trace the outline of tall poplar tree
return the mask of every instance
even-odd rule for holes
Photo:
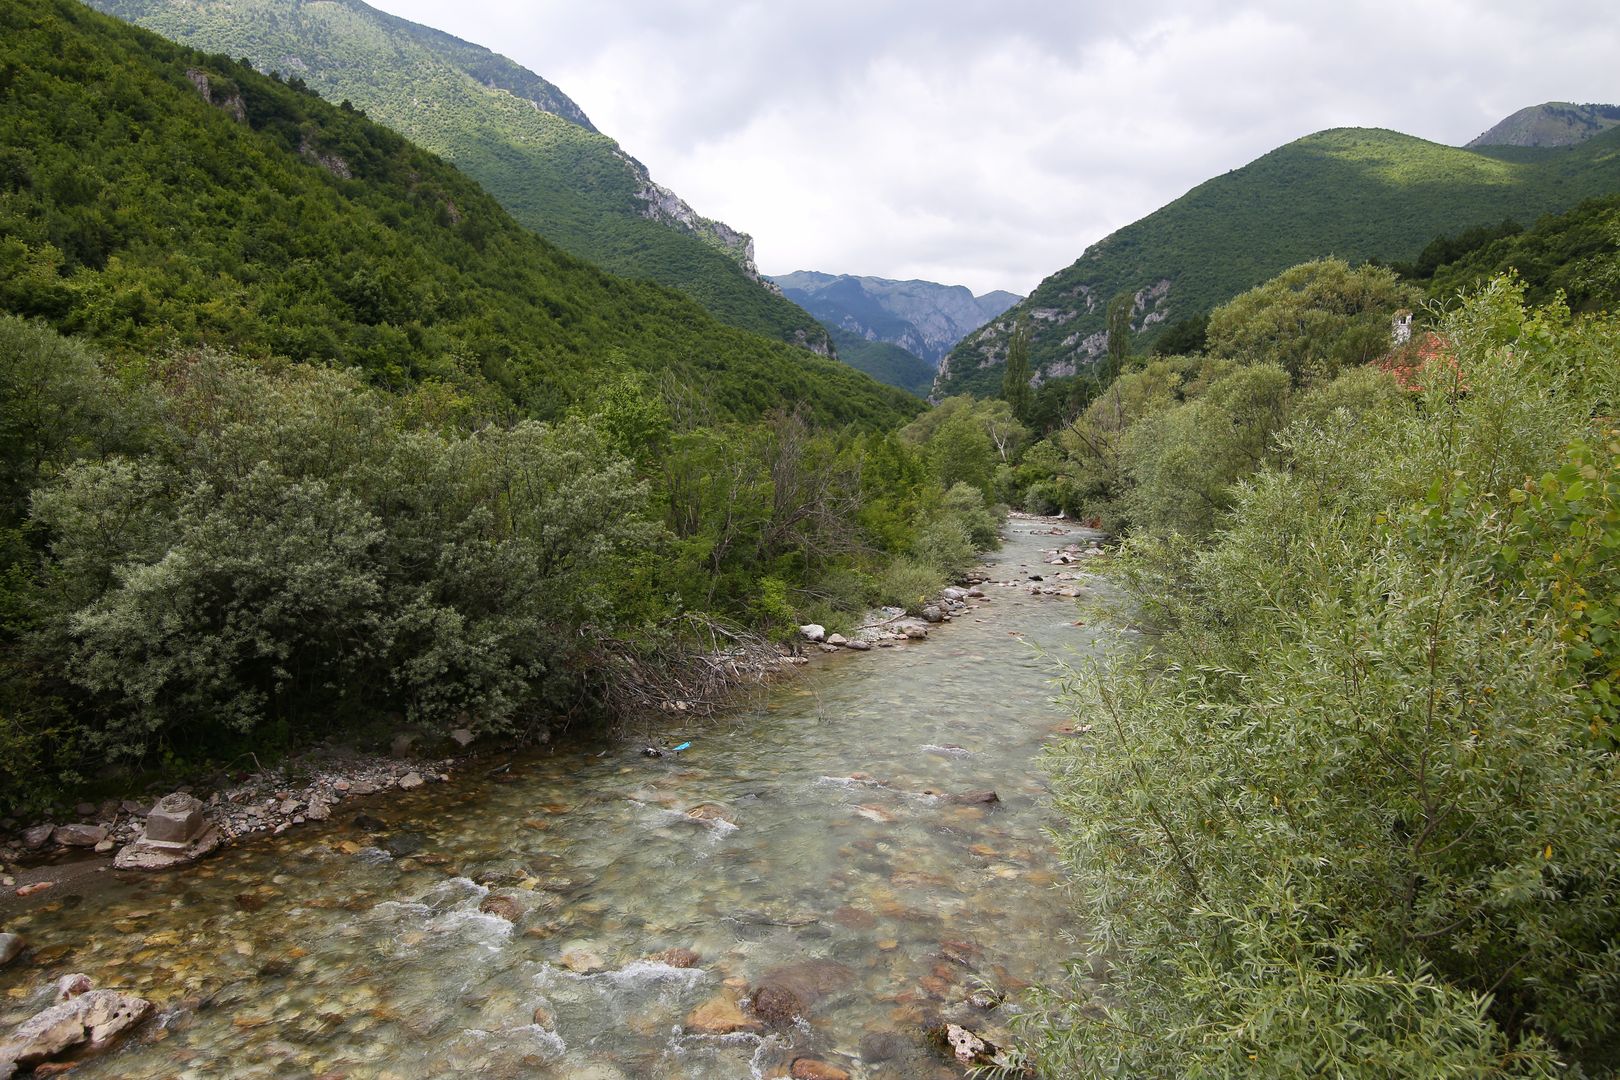
[[[1015,417],[1022,423],[1029,414],[1032,401],[1032,394],[1030,386],[1029,337],[1027,317],[1021,315],[1018,319],[1009,342],[1002,387],[1002,397],[1011,407]]]
[[[1114,296],[1107,310],[1107,358],[1108,368],[1101,382],[1105,386],[1120,373],[1130,352],[1131,317],[1135,307],[1135,295],[1127,291]]]

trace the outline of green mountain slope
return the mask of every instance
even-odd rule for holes
[[[871,341],[849,331],[831,327],[829,331],[840,360],[879,381],[924,398],[930,391],[937,371],[932,364],[897,345],[884,341]]]
[[[611,277],[553,246],[522,226],[463,173],[384,127],[220,56],[207,56],[65,0],[10,0],[0,8],[0,310],[34,316],[128,354],[202,341],[250,352],[357,366],[387,385],[438,379],[472,394],[496,395],[537,416],[554,415],[596,391],[607,363],[679,379],[704,397],[718,417],[753,417],[772,407],[803,401],[823,421],[887,424],[918,409],[915,401],[842,365],[716,321],[692,300],[660,286]]]
[[[1349,259],[1410,260],[1434,235],[1508,217],[1523,221],[1620,188],[1620,131],[1610,131],[1570,148],[1507,147],[1472,150],[1448,147],[1381,129],[1334,129],[1299,139],[1223,176],[1207,181],[1168,205],[1094,244],[1072,265],[1044,280],[1028,299],[959,344],[943,364],[936,393],[998,393],[1008,334],[1020,314],[1029,316],[1032,370],[1047,378],[1090,368],[1106,350],[1105,315],[1110,299],[1123,292],[1134,293],[1133,346],[1141,350],[1170,322],[1197,315],[1297,264],[1327,254]]]
[[[416,143],[451,160],[492,194],[519,220],[565,249],[614,273],[658,282],[686,292],[727,323],[827,353],[827,337],[811,317],[760,280],[752,262],[751,238],[696,213],[673,193],[653,182],[644,166],[593,127],[578,106],[547,81],[501,55],[431,28],[388,15],[357,0],[90,0],[94,6],[197,48],[249,59],[258,69],[297,77],[332,102],[347,100]]]

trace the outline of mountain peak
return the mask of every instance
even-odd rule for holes
[[[871,276],[835,275],[812,271],[800,271],[772,278],[788,298],[800,304],[828,329],[840,330],[866,340],[893,343],[935,368],[943,355],[961,339],[1023,298],[1001,290],[976,297],[968,288],[915,279],[899,280]]]
[[[1518,110],[1466,144],[1467,148],[1502,146],[1557,147],[1577,144],[1620,124],[1620,106],[1592,103],[1548,102]]]

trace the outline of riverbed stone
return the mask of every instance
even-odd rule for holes
[[[425,782],[420,773],[413,771],[408,773],[400,779],[398,786],[403,790],[413,790],[423,786]]]
[[[931,604],[926,606],[922,609],[921,616],[924,621],[931,624],[939,623],[943,620],[944,614],[940,607]]]
[[[0,969],[9,964],[19,956],[23,950],[25,942],[19,935],[11,933],[0,933]]]
[[[604,970],[607,964],[599,954],[589,948],[576,948],[563,953],[560,959],[561,966],[568,970],[577,974],[590,974]]]
[[[791,1064],[789,1075],[792,1080],[850,1080],[850,1072],[819,1059],[804,1057],[799,1057]]]
[[[23,846],[29,850],[38,850],[50,842],[55,826],[51,824],[42,824],[25,830],[22,835]]]
[[[523,904],[513,895],[492,893],[483,899],[479,911],[494,916],[515,924],[524,914]]]
[[[819,624],[806,624],[799,627],[801,635],[808,641],[813,642],[823,642],[826,638],[826,628]]]
[[[765,1027],[759,1020],[746,1016],[742,1011],[734,994],[728,991],[723,991],[697,1007],[687,1017],[684,1025],[687,1031],[707,1035],[727,1035],[741,1032],[760,1033]]]
[[[107,838],[108,834],[107,829],[101,825],[78,824],[56,826],[52,833],[52,839],[59,845],[71,847],[93,847]]]
[[[904,628],[904,635],[909,640],[926,640],[928,636],[928,629],[923,626],[912,625]]]
[[[700,955],[693,950],[681,947],[675,947],[652,954],[645,958],[650,962],[664,964],[673,968],[688,969],[697,966],[701,961]]]

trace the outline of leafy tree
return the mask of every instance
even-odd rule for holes
[[[1316,374],[1331,377],[1349,366],[1367,363],[1390,350],[1390,322],[1397,309],[1415,307],[1422,297],[1412,287],[1401,283],[1390,270],[1370,265],[1354,269],[1341,259],[1323,259],[1291,268],[1265,284],[1239,296],[1210,314],[1206,345],[1211,355],[1279,365],[1298,382]]]
[[[1079,875],[1093,962],[1107,967],[1106,995],[1080,976],[1046,993],[1039,1065],[1055,1076],[1090,1070],[1132,1076],[1606,1075],[1620,1064],[1620,959],[1615,955],[1620,819],[1606,653],[1616,568],[1610,554],[1614,444],[1601,410],[1617,388],[1613,364],[1592,370],[1588,360],[1620,345],[1620,322],[1572,319],[1567,310],[1526,311],[1512,283],[1496,282],[1440,326],[1467,378],[1396,396],[1356,371],[1300,412],[1206,543],[1144,531],[1129,543],[1125,579],[1154,634],[1148,656],[1130,653],[1075,675],[1073,705],[1109,733],[1105,751],[1073,741],[1052,751],[1063,850]],[[1221,380],[1182,415],[1214,400]]]

